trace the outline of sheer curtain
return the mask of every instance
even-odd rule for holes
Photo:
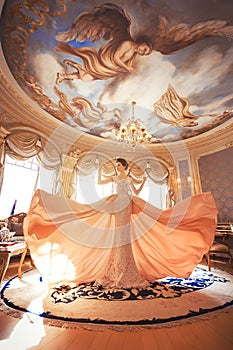
[[[103,198],[112,194],[113,192],[113,188],[112,183],[111,183],[104,185],[98,185],[98,171],[96,170],[91,173],[92,174],[84,175],[79,175],[77,184],[76,201],[83,203],[90,204],[95,202]]]
[[[39,173],[38,180],[37,184],[36,189],[40,189],[45,191],[49,193],[53,193],[53,190],[56,179],[56,169],[51,169],[45,168],[41,163],[39,166]]]
[[[149,178],[147,178],[147,180],[139,196],[140,197],[149,203],[158,208],[165,210],[166,208],[166,198],[168,190],[167,185],[166,183],[160,184],[158,184],[153,181]]]
[[[114,185],[111,183],[103,185],[98,185],[98,171],[96,170],[91,173],[92,174],[86,175],[79,175],[78,178],[76,197],[76,201],[83,203],[90,204],[95,202],[101,199],[114,193]],[[157,184],[148,178],[139,196],[146,201],[160,209],[166,209],[166,205],[167,185],[165,184]]]

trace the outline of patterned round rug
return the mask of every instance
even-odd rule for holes
[[[59,285],[50,289],[44,284],[37,270],[32,270],[24,273],[22,279],[15,277],[9,280],[4,286],[1,292],[1,309],[8,313],[18,317],[26,312],[31,318],[43,317],[45,322],[51,325],[73,327],[97,325],[102,327],[107,326],[116,328],[125,326],[150,327],[167,327],[186,322],[192,322],[204,317],[208,318],[216,312],[222,310],[228,311],[233,304],[233,276],[221,270],[212,268],[211,272],[207,271],[205,266],[199,265],[189,278],[180,278],[168,277],[157,281],[144,289],[108,289],[96,286],[92,283],[79,285]]]

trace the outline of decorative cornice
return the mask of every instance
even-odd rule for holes
[[[200,135],[193,140],[191,138],[188,143],[187,141],[187,146],[189,150],[190,154],[205,154],[217,152],[217,151],[228,148],[232,146],[233,124],[233,118],[232,118],[228,120],[228,121],[221,125],[201,135]]]
[[[35,104],[35,102],[30,99],[22,90],[18,91],[16,90],[16,86],[14,87],[3,74],[0,69],[0,99],[1,107],[12,116],[17,120],[21,120],[23,119],[25,123],[30,122],[31,125],[33,123],[43,126],[43,123],[45,123],[48,129],[51,125],[51,129],[58,125],[58,121],[53,119],[49,114],[45,112]]]

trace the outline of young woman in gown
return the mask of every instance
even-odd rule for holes
[[[103,184],[113,180],[116,187],[116,193],[90,205],[82,204],[72,200],[37,190],[32,200],[28,214],[24,221],[24,231],[33,261],[43,278],[49,283],[66,283],[75,282],[76,284],[92,282],[107,288],[143,288],[158,279],[169,276],[188,278],[214,240],[217,217],[217,211],[213,197],[209,192],[193,196],[179,202],[173,207],[163,211],[146,202],[137,196],[142,189],[146,178],[144,178],[138,190],[127,174],[128,165],[126,159],[118,158],[116,162],[117,175],[110,179],[102,180],[99,175],[99,182]]]
[[[116,227],[114,237],[114,245],[111,251],[109,261],[104,275],[95,282],[107,287],[128,288],[132,287],[142,288],[148,286],[149,282],[140,274],[136,265],[133,254],[130,233],[130,224],[132,209],[132,200],[131,202],[132,192],[136,195],[140,193],[146,180],[145,176],[141,185],[137,190],[133,183],[127,175],[128,164],[126,160],[119,157],[116,162],[116,168],[117,176],[110,179],[102,180],[99,171],[98,184],[106,184],[110,182],[114,182],[116,186],[116,192],[118,196],[114,204],[118,209],[115,215],[115,225]]]

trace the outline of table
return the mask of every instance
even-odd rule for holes
[[[10,242],[9,245],[2,243],[0,243],[0,287],[4,277],[9,265],[10,259],[13,256],[20,255],[21,253],[21,256],[18,268],[18,272],[17,274],[20,279],[22,276],[22,265],[24,261],[27,251],[27,246],[25,241],[18,241],[20,242],[15,242],[10,245]]]

